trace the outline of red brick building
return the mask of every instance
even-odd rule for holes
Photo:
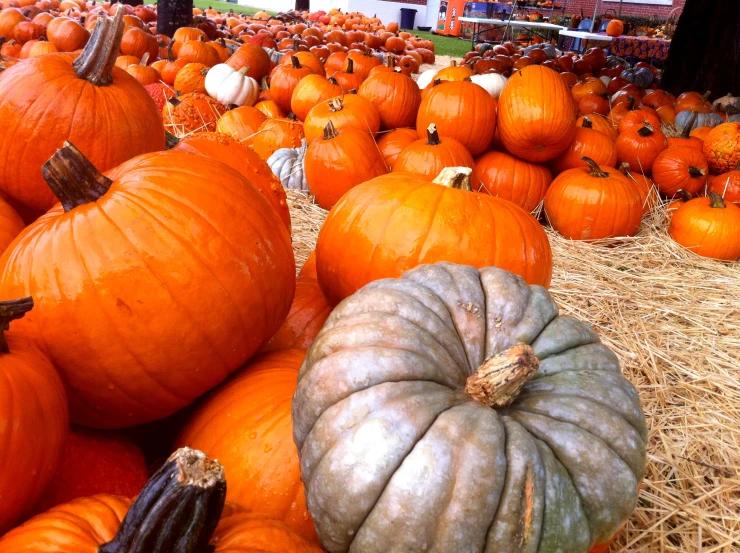
[[[655,16],[662,19],[667,18],[670,12],[676,8],[682,8],[686,0],[623,0],[621,7],[621,14],[631,16]],[[567,13],[579,13],[582,8],[585,15],[593,15],[595,7],[595,0],[565,0],[565,8]],[[608,10],[614,10],[619,11],[620,5],[619,0],[599,0],[599,14],[606,12]]]

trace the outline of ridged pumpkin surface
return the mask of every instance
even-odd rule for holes
[[[474,174],[475,178],[474,189],[512,202],[530,212],[541,202],[553,178],[552,172],[546,165],[531,163],[517,158],[505,152],[489,151],[476,160]]]
[[[609,540],[635,507],[646,460],[647,429],[636,388],[621,375],[617,356],[602,344],[590,325],[562,315],[547,291],[503,270],[440,263],[416,268],[397,279],[380,280],[367,285],[335,309],[305,358],[293,404],[293,418],[308,506],[325,549],[331,553],[384,553],[390,551],[420,551],[502,553],[525,551],[582,553]],[[492,408],[475,401],[464,390],[468,378],[488,359],[522,342],[530,344],[540,366],[508,407]]]
[[[740,165],[740,122],[731,122],[722,124],[709,131],[704,139],[704,154],[709,164],[710,169],[716,173],[721,173],[733,170]]]

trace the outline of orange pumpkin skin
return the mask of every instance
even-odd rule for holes
[[[491,151],[476,159],[474,189],[482,193],[486,193],[512,202],[530,212],[542,201],[549,186],[553,179],[552,172],[545,164],[536,164],[521,160],[505,152]]]
[[[177,72],[173,82],[173,86],[176,91],[183,95],[193,93],[206,94],[205,83],[205,78],[209,68],[205,65],[200,63],[188,63],[181,67]]]
[[[286,116],[277,104],[272,100],[263,100],[258,102],[254,107],[260,111],[268,118],[283,118]]]
[[[703,151],[712,172],[719,174],[735,169],[740,163],[740,123],[736,122],[730,122],[719,125],[708,132],[704,141]]]
[[[307,350],[313,342],[331,311],[331,306],[326,299],[318,284],[315,273],[315,260],[313,277],[298,277],[296,281],[296,292],[288,315],[285,321],[278,331],[262,349],[263,352],[278,350],[295,349]]]
[[[649,173],[655,160],[659,153],[667,147],[667,142],[665,137],[662,132],[649,126],[646,126],[639,129],[630,129],[619,135],[615,143],[617,150],[617,158],[619,163],[628,163],[633,171],[638,171],[642,173]]]
[[[113,67],[111,85],[96,86],[85,78],[79,78],[72,64],[77,56],[73,53],[30,58],[4,71],[0,83],[0,190],[22,203],[39,210],[48,210],[57,201],[41,177],[40,167],[66,140],[70,140],[101,170],[108,170],[137,155],[164,149],[164,131],[161,118],[153,100],[138,82],[123,70]],[[88,45],[94,47],[92,38]]]
[[[304,171],[307,184],[317,204],[327,210],[332,208],[347,191],[364,182],[387,173],[385,163],[372,137],[361,130],[351,128],[336,130],[330,122],[326,127],[324,137],[311,142],[307,148],[304,160]]]
[[[728,172],[718,176],[711,180],[711,183],[708,182],[707,192],[715,192],[725,199],[727,202],[731,202],[735,204],[740,204],[740,168],[733,171]]]
[[[380,116],[382,128],[386,130],[414,126],[421,101],[421,93],[415,82],[409,77],[400,73],[390,72],[382,72],[373,75],[364,81],[358,90],[358,94],[368,99],[377,109]]]
[[[657,129],[661,129],[661,121],[657,116],[642,109],[636,109],[626,114],[619,123],[618,132],[620,135],[628,130],[636,130],[647,125],[649,125]]]
[[[589,114],[591,115],[581,116],[577,121],[577,127],[580,127],[592,129],[602,133],[614,140],[616,140],[618,134],[616,130],[612,125],[607,118],[597,114]]]
[[[24,339],[15,337],[12,330],[6,336],[9,353],[0,353],[0,442],[3,446],[0,450],[0,496],[3,502],[3,508],[0,512],[0,536],[11,528],[31,509],[53,477],[60,462],[68,429],[68,414],[67,401],[61,380],[49,360]],[[13,321],[10,326],[13,330],[19,321]]]
[[[26,226],[18,213],[13,208],[13,207],[0,196],[0,253],[5,251],[10,243],[15,239]]]
[[[184,136],[196,132],[211,132],[215,131],[218,119],[227,111],[225,107],[208,95],[198,92],[170,98],[165,105],[162,111],[162,119],[164,123],[165,129],[176,136]]]
[[[392,172],[407,172],[425,176],[430,180],[437,176],[445,167],[474,167],[474,160],[466,148],[458,141],[448,137],[440,138],[434,125],[430,125],[427,138],[415,141],[402,151],[393,165]]]
[[[541,66],[528,66],[512,74],[503,90],[499,99],[498,126],[502,142],[508,151],[518,157],[533,162],[544,162],[555,158],[567,149],[574,136],[577,110],[570,91],[555,71]]]
[[[306,277],[314,279],[318,278],[317,274],[316,263],[316,253],[315,248],[309,255],[304,264],[301,268],[299,272],[298,277]]]
[[[301,79],[294,89],[290,102],[290,109],[296,115],[299,120],[304,121],[310,110],[316,105],[328,99],[342,95],[343,91],[333,78],[328,79],[318,74],[312,74]]]
[[[255,134],[267,118],[263,113],[254,107],[247,106],[243,106],[228,111],[221,116],[217,122],[216,131],[223,134],[226,134],[239,141],[248,145]]]
[[[244,44],[227,60],[227,64],[237,71],[245,67],[250,67],[247,75],[260,82],[263,77],[267,76],[270,71],[271,63],[269,56],[261,46],[254,44]]]
[[[728,202],[724,202],[717,194],[712,192],[709,197],[695,198],[682,205],[673,213],[668,231],[674,240],[688,249],[701,256],[730,261],[740,259],[740,207]]]
[[[274,176],[269,167],[255,152],[229,136],[218,133],[196,133],[181,139],[174,148],[176,150],[208,156],[228,165],[243,175],[263,196],[277,213],[288,231],[291,232],[291,219],[285,190],[279,180]]]
[[[617,159],[617,151],[614,142],[604,134],[592,129],[578,127],[572,141],[565,152],[550,162],[553,173],[558,174],[569,169],[580,167],[588,167],[587,163],[580,158],[584,156],[594,160],[599,166],[615,167]]]
[[[282,521],[304,537],[318,543],[313,522],[306,507],[304,487],[301,481],[298,452],[292,436],[291,401],[296,388],[298,372],[305,356],[305,350],[287,349],[258,356],[232,377],[228,383],[210,395],[186,424],[176,443],[176,448],[187,445],[205,452],[209,457],[218,458],[228,475],[227,500],[241,504],[251,511]],[[214,426],[220,432],[213,432]]]
[[[305,120],[304,130],[308,144],[319,138],[323,137],[323,130],[330,120],[335,128],[339,131],[349,128],[355,128],[374,135],[380,128],[380,116],[374,105],[364,97],[350,94],[339,98],[333,98],[320,103],[315,106],[308,113]]]
[[[0,553],[98,553],[100,546],[113,539],[132,502],[129,498],[111,495],[97,495],[86,498],[78,499],[54,508],[26,522],[0,539]],[[227,504],[211,541],[215,548],[213,553],[323,553],[321,549],[290,530],[285,524],[254,513],[246,513],[241,506]]]
[[[619,236],[632,236],[638,232],[643,213],[642,197],[636,185],[615,169],[604,167],[602,172],[594,163],[595,169],[574,168],[561,173],[551,184],[545,197],[544,204],[545,213],[553,228],[565,238],[580,240],[591,240]]]
[[[670,198],[674,196],[679,190],[683,190],[692,195],[699,193],[704,186],[709,172],[707,162],[702,153],[691,147],[679,146],[663,150],[656,158],[652,167],[652,179],[662,194]]]
[[[218,161],[188,153],[172,151],[141,155],[109,172],[110,189],[96,201],[65,212],[58,205],[26,229],[0,260],[2,298],[33,294],[37,306],[15,326],[18,333],[36,341],[62,375],[69,393],[72,420],[86,426],[104,428],[125,427],[162,418],[185,406],[223,380],[275,333],[288,313],[294,289],[294,261],[288,232],[262,195],[237,172]],[[218,183],[218,194],[214,195],[214,183]],[[115,332],[107,331],[115,321]]]
[[[418,136],[415,129],[398,128],[382,134],[378,140],[377,145],[383,157],[387,167],[390,169],[402,151],[412,143],[418,141]]]
[[[285,112],[289,112],[291,108],[291,100],[293,92],[300,80],[314,72],[307,66],[302,66],[296,56],[291,56],[292,65],[279,65],[271,72],[270,81],[270,98]]]
[[[320,232],[316,250],[318,280],[328,300],[334,305],[374,279],[398,277],[407,270],[419,265],[444,260],[481,267],[494,265],[519,274],[529,282],[548,286],[551,278],[552,256],[547,236],[541,226],[530,214],[508,201],[464,190],[459,190],[431,182],[412,174],[392,173],[364,183],[347,193],[330,213]],[[352,244],[352,256],[347,256],[347,244]]]
[[[485,89],[471,82],[459,81],[461,82],[442,82],[423,95],[416,120],[416,128],[420,138],[426,137],[426,128],[434,122],[440,135],[452,138],[463,144],[474,157],[488,149],[496,130],[496,117],[497,101],[488,94]]]
[[[704,142],[707,138],[712,129],[711,127],[698,127],[690,131],[690,136],[700,139]]]
[[[265,161],[277,150],[281,148],[296,148],[300,146],[304,137],[303,126],[298,122],[293,119],[287,118],[268,118],[263,122],[255,136],[251,139],[251,144],[255,152]]]

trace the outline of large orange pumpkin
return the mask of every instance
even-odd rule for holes
[[[187,423],[176,442],[178,447],[188,446],[198,449],[222,463],[228,477],[227,499],[245,506],[251,511],[283,521],[298,533],[317,542],[313,522],[306,508],[304,487],[301,481],[297,449],[292,438],[291,401],[297,383],[298,371],[305,356],[305,350],[288,349],[269,353],[257,357],[232,377],[227,384],[211,394]]]
[[[99,495],[78,499],[54,508],[26,522],[0,539],[0,553],[176,553],[321,553],[321,549],[295,533],[283,523],[258,514],[246,512],[245,508],[237,504],[224,504],[226,485],[223,467],[198,451],[184,449],[176,452],[150,480],[135,502],[122,496]]]
[[[0,80],[0,190],[15,199],[36,209],[47,210],[57,201],[41,177],[41,166],[65,140],[71,140],[102,170],[107,170],[139,154],[165,149],[164,132],[161,118],[153,100],[142,86],[123,70],[114,67],[123,29],[122,8],[115,19],[98,18],[93,36],[79,58],[74,54],[53,55],[30,58],[4,71]]]
[[[732,203],[726,202],[715,192],[710,192],[708,197],[695,198],[683,204],[673,213],[669,227],[669,233],[674,240],[688,249],[701,256],[724,260],[732,261],[740,259],[740,208]]]
[[[392,170],[396,172],[407,172],[426,176],[430,180],[437,176],[446,167],[468,167],[472,169],[474,165],[473,157],[463,145],[455,139],[448,137],[440,138],[435,125],[431,124],[427,130],[427,138],[415,141],[402,151],[393,165]]]
[[[531,215],[509,201],[472,192],[469,180],[470,168],[448,168],[432,182],[411,174],[393,173],[369,181],[348,192],[329,214],[320,232],[316,250],[318,280],[328,300],[336,304],[369,282],[382,278],[397,277],[407,270],[419,265],[443,260],[481,267],[494,265],[517,273],[533,284],[549,286],[552,270],[552,255],[547,237],[541,226]],[[346,255],[350,244],[352,255]]]
[[[555,158],[567,149],[574,136],[577,110],[570,91],[556,72],[543,66],[528,66],[512,74],[499,98],[498,119],[498,127],[502,142],[508,151],[518,157],[533,162],[544,162]]]
[[[589,168],[574,168],[561,173],[551,184],[545,197],[544,206],[546,215],[553,228],[566,238],[579,240],[598,239],[619,236],[634,236],[639,228],[643,213],[643,197],[637,185],[614,168],[601,168],[592,160],[586,158]]]
[[[323,136],[323,130],[330,120],[335,128],[340,131],[349,128],[355,128],[374,135],[380,129],[380,116],[374,105],[367,98],[351,94],[341,97],[332,98],[314,106],[308,113],[305,120],[304,129],[308,144]]]
[[[317,139],[310,143],[306,151],[304,162],[305,179],[311,192],[314,196],[317,204],[325,209],[331,209],[348,190],[364,182],[387,173],[385,163],[372,137],[367,133],[355,128],[336,130],[330,120],[325,128],[323,138]]]
[[[383,129],[394,129],[402,127],[410,127],[414,125],[421,100],[421,93],[415,82],[408,76],[393,71],[376,73],[364,81],[358,90],[358,94],[368,99],[378,109]]]
[[[63,385],[50,361],[30,344],[12,332],[7,335],[3,332],[13,320],[23,317],[34,305],[33,299],[28,297],[23,299],[0,302],[0,441],[3,445],[0,449],[0,496],[3,506],[0,512],[0,535],[7,531],[25,515],[44,491],[57,470],[68,429],[68,409]]]
[[[263,352],[290,349],[299,349],[306,350],[313,342],[331,311],[331,307],[320,288],[315,273],[315,260],[314,263],[314,274],[310,276],[299,276],[296,281],[296,292],[288,315],[285,321],[278,331],[262,349]],[[304,265],[303,270],[309,271],[311,266]]]
[[[485,89],[474,83],[467,81],[458,82],[441,82],[424,94],[418,112],[416,128],[420,138],[426,137],[426,131],[430,124],[435,123],[441,136],[446,136],[456,139],[466,147],[474,157],[487,150],[493,138],[496,128],[496,117],[497,101],[488,94]]]
[[[521,160],[505,152],[490,151],[476,159],[474,175],[474,190],[509,200],[530,212],[543,200],[548,187],[553,179],[552,173],[546,165],[533,163]]]
[[[343,91],[341,87],[333,77],[327,78],[321,75],[316,74],[312,74],[301,79],[294,89],[290,102],[290,109],[300,121],[305,121],[307,115],[314,106],[328,99],[342,95]]]
[[[216,159],[238,171],[259,191],[277,213],[290,233],[291,227],[291,220],[285,191],[280,181],[274,176],[266,162],[259,157],[255,152],[230,136],[219,133],[196,133],[180,139],[174,149],[181,151],[203,155]]]
[[[69,393],[73,421],[92,427],[125,427],[168,416],[215,386],[247,359],[278,330],[288,312],[294,289],[294,261],[288,232],[262,195],[235,170],[208,157],[176,151],[140,155],[103,176],[69,143],[44,164],[44,176],[62,203],[26,229],[0,259],[0,293],[4,298],[34,295],[36,309],[17,324],[17,333],[37,343],[61,373]]]
[[[703,139],[704,141],[703,151],[712,172],[720,174],[734,169],[740,165],[740,122],[724,123],[710,130]]]

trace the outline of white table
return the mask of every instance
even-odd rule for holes
[[[599,34],[590,32],[567,29],[559,32],[558,47],[562,49],[564,37],[570,37],[582,40],[583,41],[597,41],[609,43],[613,42],[613,38],[605,34]]]
[[[542,38],[549,38],[550,32],[555,31],[561,32],[567,28],[550,23],[544,22],[532,22],[524,20],[520,20],[514,19],[510,20],[492,19],[466,17],[459,18],[460,22],[474,23],[474,28],[471,42],[474,47],[481,33],[489,30],[493,27],[524,28],[528,30],[535,29],[547,30],[547,36]],[[481,25],[486,25],[490,27],[481,30]]]

